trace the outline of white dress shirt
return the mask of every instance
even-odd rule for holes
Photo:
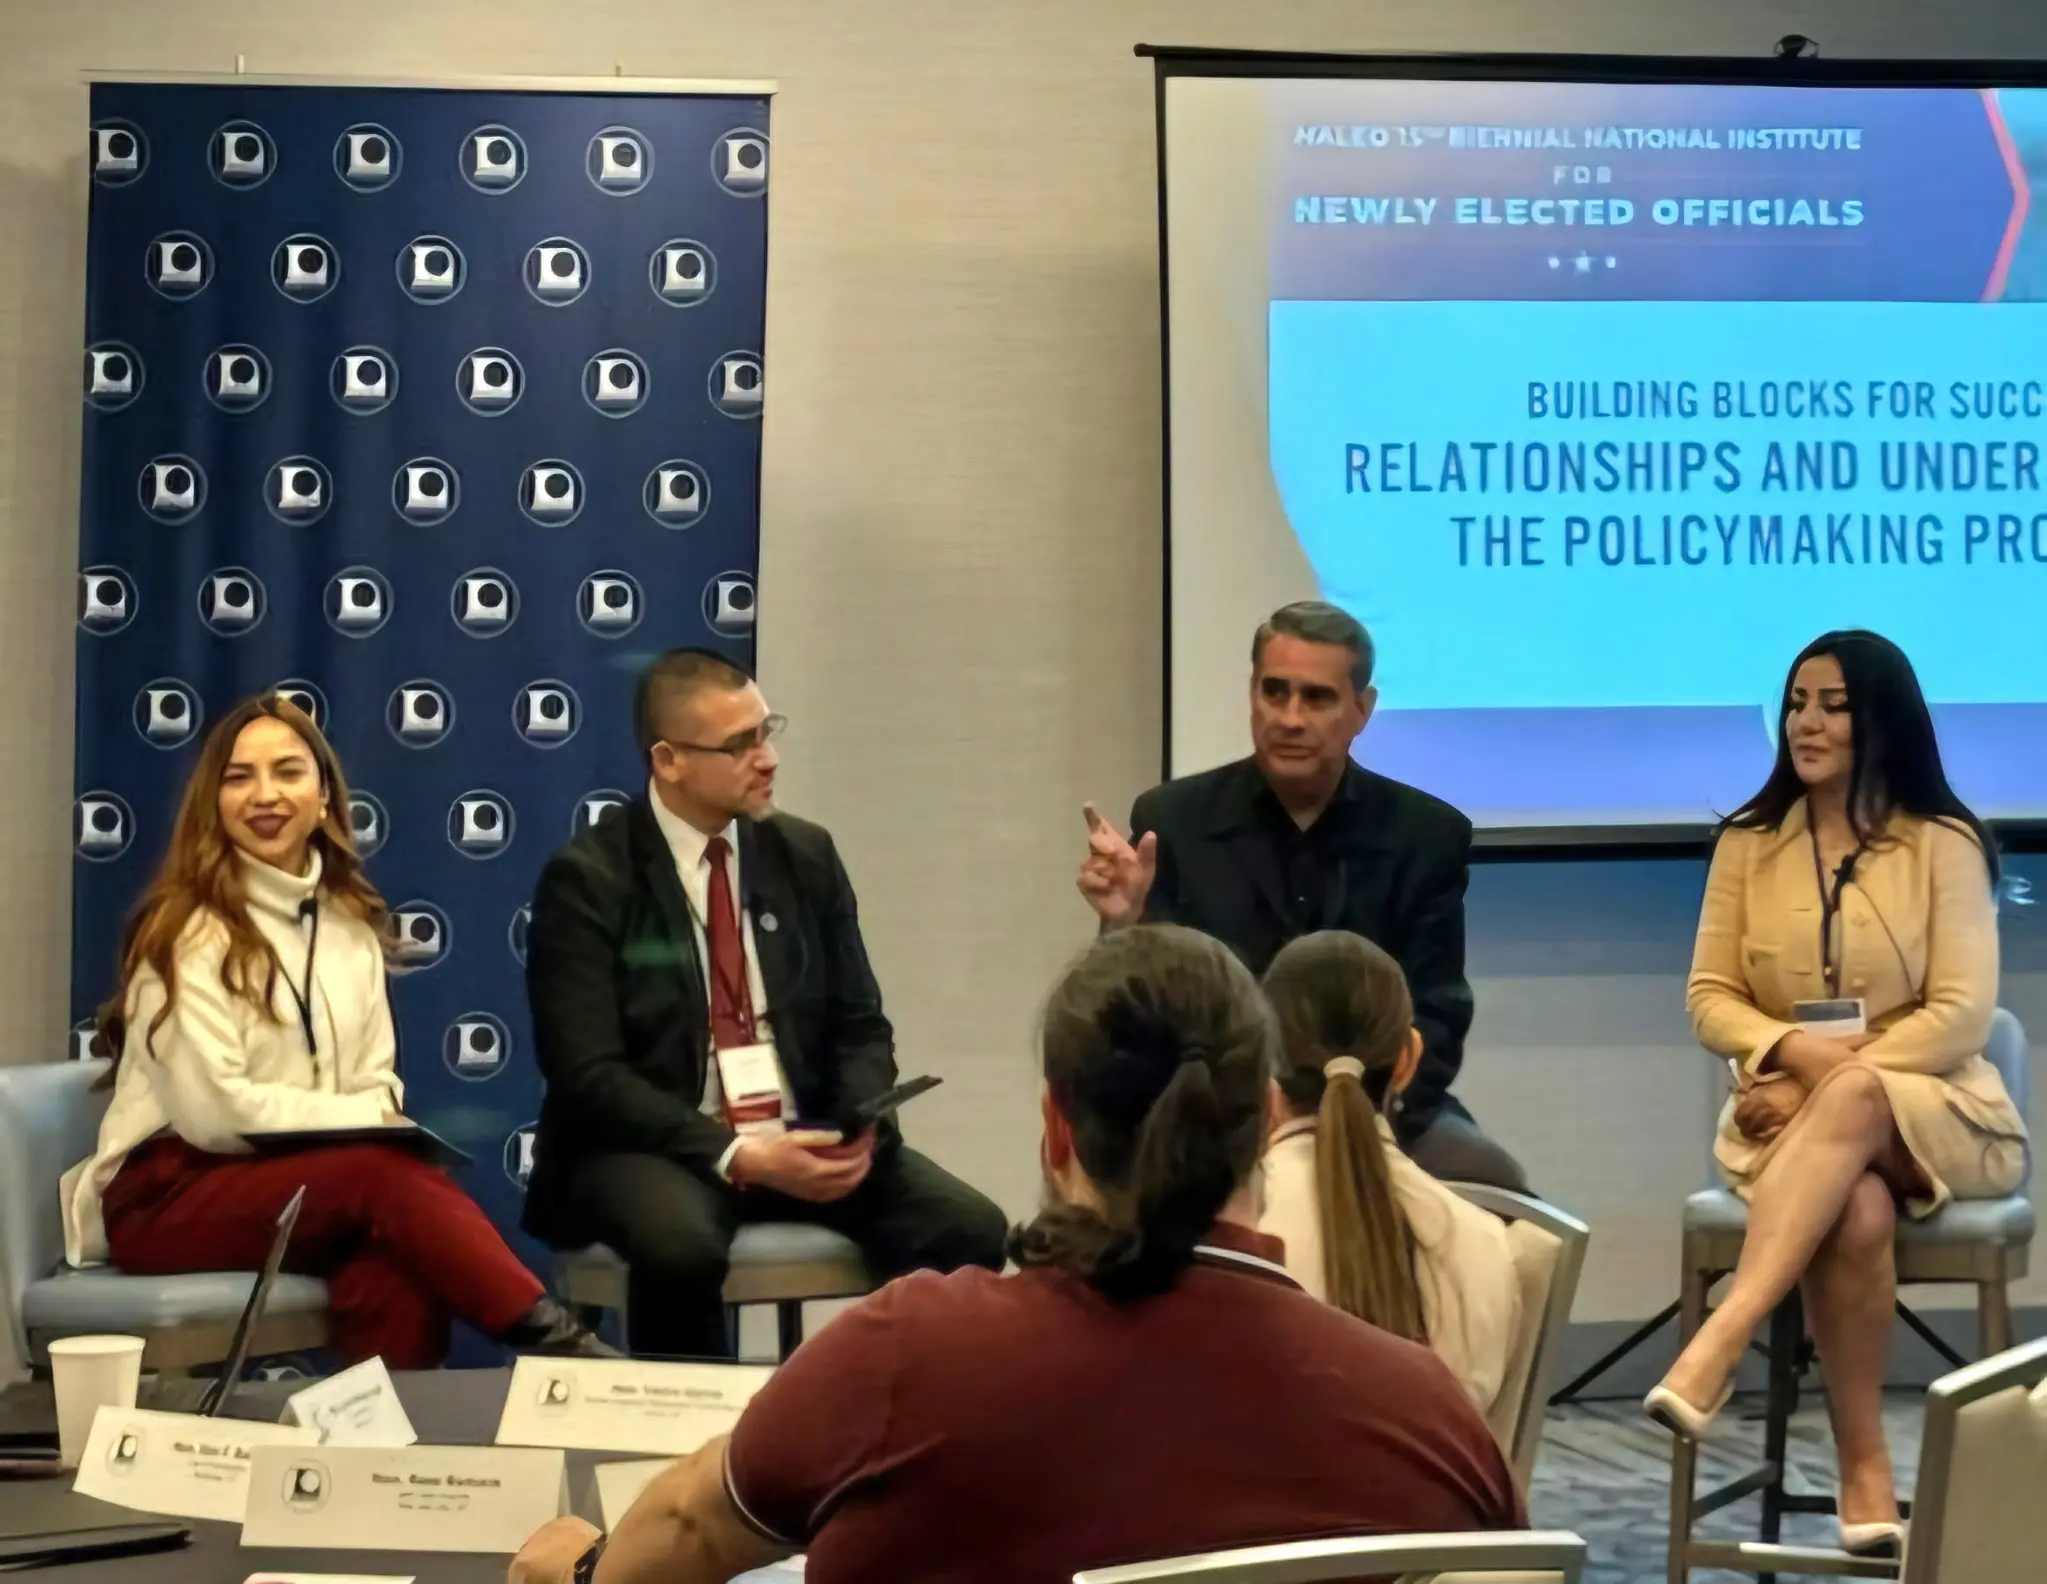
[[[710,955],[706,929],[711,874],[707,850],[711,837],[668,809],[651,779],[647,793],[657,824],[671,852],[691,915],[698,962],[703,974],[707,1009],[710,995]],[[752,914],[745,905],[735,819],[721,833],[728,846],[726,863],[732,896],[740,914],[741,938],[750,999],[759,1043],[774,1044],[767,996],[761,973]],[[723,1119],[724,1110],[719,1071],[715,1056],[708,1063],[701,1108],[705,1114]],[[796,1120],[795,1100],[778,1057],[776,1065],[782,1096],[782,1116],[785,1123]],[[737,1146],[737,1139],[720,1158],[717,1169],[724,1176]]]

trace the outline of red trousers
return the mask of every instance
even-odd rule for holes
[[[283,1206],[303,1184],[307,1191],[283,1268],[328,1281],[336,1348],[350,1363],[379,1355],[394,1369],[434,1368],[447,1356],[451,1315],[496,1338],[525,1316],[543,1294],[542,1284],[525,1268],[477,1206],[441,1171],[400,1150],[378,1145],[351,1145],[266,1157],[228,1156],[201,1151],[173,1136],[147,1141],[128,1157],[102,1197],[111,1261],[125,1274],[156,1275],[262,1268]]]

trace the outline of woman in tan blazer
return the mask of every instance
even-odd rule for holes
[[[1884,1359],[1894,1302],[1893,1238],[1898,1212],[1924,1217],[1951,1199],[2007,1194],[2024,1175],[2026,1129],[1983,1052],[1998,994],[1997,852],[1984,827],[1948,787],[1925,699],[1904,653],[1872,632],[1846,631],[1824,635],[1796,658],[1786,689],[1776,765],[1761,791],[1729,819],[1713,858],[1686,996],[1700,1042],[1729,1061],[1737,1086],[1721,1117],[1715,1157],[1750,1211],[1745,1245],[1728,1294],[1644,1405],[1674,1430],[1697,1435],[1725,1400],[1732,1375],[1758,1323],[1800,1282],[1824,1368],[1841,1472],[1840,1516],[1845,1549],[1882,1551],[1902,1541],[1880,1409]],[[1834,1013],[1833,1033],[1817,1032],[1826,1000],[1859,1002],[1865,1028]]]

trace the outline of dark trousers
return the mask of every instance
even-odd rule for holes
[[[1402,1141],[1403,1152],[1427,1173],[1442,1182],[1472,1182],[1526,1194],[1532,1192],[1524,1169],[1508,1151],[1484,1133],[1473,1119],[1456,1107],[1446,1106],[1420,1135]]]
[[[827,1227],[857,1242],[879,1282],[920,1268],[947,1272],[973,1264],[999,1270],[1005,1261],[1006,1217],[992,1201],[915,1151],[899,1147],[877,1159],[860,1187],[839,1202],[815,1205],[761,1189],[736,1190],[656,1155],[606,1154],[584,1158],[569,1172],[569,1201],[590,1241],[605,1243],[628,1263],[630,1344],[636,1355],[719,1358],[732,1354],[722,1299],[731,1242],[742,1225],[766,1221],[800,1221]]]
[[[127,1275],[161,1275],[261,1269],[268,1254],[278,1216],[301,1185],[307,1191],[283,1265],[286,1270],[327,1280],[335,1350],[351,1363],[380,1355],[392,1369],[431,1369],[447,1357],[452,1314],[497,1337],[524,1317],[544,1291],[473,1201],[444,1173],[401,1150],[372,1144],[336,1146],[273,1156],[228,1156],[204,1152],[177,1138],[148,1141],[128,1156],[102,1198],[111,1262]]]

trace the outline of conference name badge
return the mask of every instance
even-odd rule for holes
[[[78,1493],[137,1511],[166,1516],[234,1523],[243,1522],[255,1454],[271,1446],[292,1450],[314,1444],[315,1432],[292,1426],[103,1406],[97,1413],[73,1486]]]
[[[1803,1033],[1833,1038],[1848,1038],[1861,1035],[1867,1031],[1866,1004],[1861,997],[1838,997],[1836,998],[1798,1001],[1793,1004],[1792,1018]]]
[[[286,1403],[283,1422],[314,1431],[322,1445],[399,1447],[413,1445],[418,1439],[381,1358],[372,1358],[295,1393]]]
[[[496,1438],[500,1446],[534,1446],[680,1456],[733,1429],[745,1407],[773,1376],[773,1367],[731,1364],[674,1364],[627,1361],[523,1358],[516,1363]]]
[[[560,1450],[489,1447],[264,1446],[252,1461],[242,1545],[292,1548],[502,1554],[515,1553],[537,1527],[567,1510],[566,1464]]]
[[[781,1076],[775,1048],[770,1042],[716,1050],[726,1120],[740,1134],[752,1136],[783,1132]]]

